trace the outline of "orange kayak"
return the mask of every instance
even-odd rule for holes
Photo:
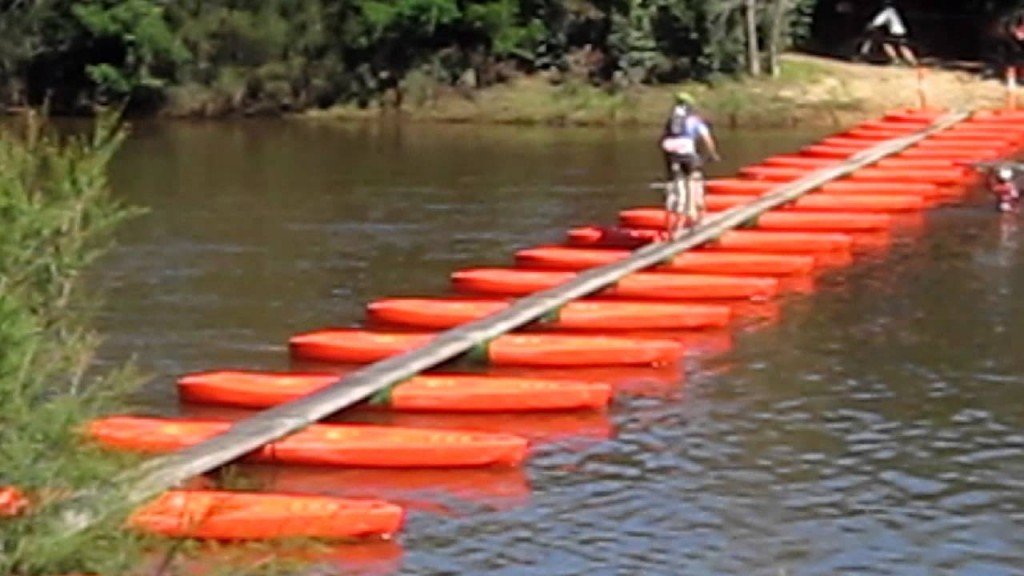
[[[508,434],[393,427],[356,424],[317,424],[263,447],[248,456],[247,460],[262,462],[363,467],[463,467],[519,464],[526,457],[527,443],[523,438]],[[232,426],[233,422],[195,419],[168,419],[116,416],[92,421],[88,428],[90,436],[104,446],[149,453],[167,453],[190,447],[226,431]]]
[[[980,110],[974,113],[968,122],[998,122],[1010,125],[1015,123],[1024,122],[1024,111],[1013,109],[995,109],[991,110]]]
[[[943,131],[933,134],[929,138],[942,137],[948,135],[970,134],[975,135],[992,135],[998,138],[1019,135],[1024,136],[1024,126],[1016,125],[1012,123],[1001,122],[997,119],[981,117],[968,120],[952,126]],[[884,120],[870,120],[858,124],[855,129],[879,132],[885,132],[904,135],[927,127],[928,122],[903,122],[889,121]]]
[[[932,169],[946,169],[957,166],[956,162],[952,160],[939,158],[929,158],[894,157],[882,159],[871,166],[888,169],[911,169],[915,170]]]
[[[953,150],[938,148],[910,148],[899,153],[893,158],[914,158],[943,159],[956,161],[964,159],[965,155],[974,158],[983,159],[998,158],[1004,153],[1004,149],[996,146],[967,150]],[[862,150],[864,146],[842,146],[826,144],[815,144],[799,149],[802,155],[821,157],[840,158],[846,158]]]
[[[678,254],[669,261],[655,267],[650,271],[708,274],[775,276],[785,276],[810,274],[815,266],[814,257],[805,255],[714,251],[697,249]],[[566,270],[581,270],[611,263],[627,257],[631,253],[625,250],[593,249],[562,246],[542,246],[518,251],[515,256],[517,265],[521,267]],[[709,207],[713,197],[708,197]]]
[[[706,246],[710,249],[719,248],[727,250],[808,253],[848,252],[853,246],[853,238],[849,235],[841,233],[821,232],[776,232],[749,230],[732,230],[722,235],[715,241]]]
[[[664,235],[658,231],[649,229],[637,229],[595,226],[583,226],[572,228],[567,232],[566,241],[569,246],[576,247],[607,247],[633,249],[654,242],[664,240]]]
[[[942,192],[937,184],[916,182],[876,182],[841,180],[826,184],[810,194],[851,195],[916,195],[924,197],[936,197]],[[716,194],[737,195],[763,195],[781,186],[778,182],[729,178],[708,180],[706,187],[709,196]]]
[[[673,299],[759,299],[773,296],[778,293],[778,282],[776,278],[712,275],[697,275],[651,272],[642,272],[626,276],[614,285],[597,294],[602,296],[634,298]],[[534,270],[506,268],[474,268],[456,271],[452,276],[454,286],[458,291],[485,294],[516,296],[530,294],[562,284],[574,278],[578,274],[568,271]]]
[[[997,117],[989,116],[984,113],[980,115],[954,125],[929,137],[932,138],[947,134],[972,133],[992,134],[998,137],[1010,134],[1024,134],[1024,126],[1000,121]],[[886,131],[904,134],[923,129],[928,126],[928,121],[909,122],[903,121],[895,121],[882,119],[865,121],[857,125],[855,129],[862,129],[878,131]]]
[[[931,149],[947,151],[954,151],[968,153],[975,150],[988,150],[993,149],[1004,150],[1009,146],[1006,141],[990,142],[958,139],[926,139],[916,143],[911,149]],[[861,150],[877,145],[876,141],[838,136],[833,136],[819,141],[819,145],[829,145]]]
[[[0,486],[0,518],[20,515],[28,509],[30,503],[26,496],[18,489],[12,486]]]
[[[831,158],[808,156],[803,156],[796,154],[782,154],[766,158],[762,161],[761,166],[783,166],[793,168],[811,168],[816,170],[838,165],[842,162],[842,158]],[[873,167],[903,170],[907,169],[914,170],[923,170],[935,168],[943,169],[956,168],[956,164],[953,160],[937,158],[933,159],[927,158],[884,158],[869,166]]]
[[[658,341],[590,335],[526,333],[511,333],[499,336],[471,355],[495,365],[520,366],[587,366],[656,365],[674,362],[683,354],[683,346],[671,340]],[[340,363],[363,363],[381,360],[410,350],[427,343],[436,337],[434,333],[371,332],[366,330],[341,328],[316,331],[291,337],[290,344],[292,355],[301,359]]]
[[[980,148],[969,150],[946,150],[939,148],[922,148],[918,147],[905,150],[894,156],[894,158],[924,158],[933,159],[937,158],[952,159],[955,161],[961,161],[967,159],[977,159],[979,160],[997,158],[1001,157],[1013,149],[989,147],[991,148]]]
[[[480,374],[430,374],[418,376],[397,385],[370,401],[397,411],[474,412],[517,412],[605,408],[610,401],[612,390],[608,383],[581,380],[502,377]],[[187,402],[254,408],[269,408],[303,397],[338,381],[340,375],[320,373],[284,373],[241,371],[210,371],[183,376],[177,383],[180,397]]]
[[[896,181],[930,183],[941,185],[955,185],[967,183],[973,179],[972,173],[962,168],[925,168],[921,169],[903,168],[896,169],[884,167],[868,167],[853,172],[847,178],[851,181],[864,181],[885,182]]]
[[[766,230],[860,232],[889,229],[892,220],[888,215],[874,213],[806,212],[774,210],[763,213],[752,220],[751,227]],[[658,208],[639,208],[619,212],[620,226],[636,228],[663,228],[665,219],[665,210]]]
[[[761,252],[816,255],[839,252],[849,252],[855,242],[850,235],[839,233],[801,232],[780,232],[757,230],[733,230],[725,233],[716,240],[702,246],[701,249],[711,251],[718,250],[761,253]],[[662,233],[652,229],[610,228],[589,226],[570,229],[567,239],[570,244],[576,246],[604,246],[622,248],[634,248],[662,239]]]
[[[815,169],[820,169],[834,166],[841,163],[841,159],[835,158],[803,156],[796,154],[781,154],[766,158],[761,161],[761,165],[768,166],[797,167]]]
[[[996,141],[983,141],[951,137],[945,138],[934,138],[922,140],[909,149],[961,150],[968,153],[974,150],[978,150],[997,149],[1002,151],[1006,151],[1015,147],[1017,142],[1013,141],[998,140]]]
[[[749,226],[758,229],[776,231],[803,231],[846,232],[852,233],[861,232],[874,232],[888,229],[892,224],[892,219],[888,214],[860,212],[814,212],[774,210],[762,214],[749,222]],[[716,213],[709,210],[710,216]]]
[[[882,212],[887,213],[920,211],[928,205],[919,195],[851,195],[810,193],[785,206],[783,210],[803,212]],[[755,199],[750,196],[715,194],[706,196],[706,205],[708,210],[715,211],[725,210],[749,203]]]
[[[255,540],[302,537],[340,539],[375,536],[388,538],[402,526],[404,512],[402,508],[386,501],[370,499],[352,499],[310,495],[192,490],[172,490],[136,510],[127,521],[130,527],[143,532],[171,537],[225,540]]]
[[[730,307],[723,305],[680,303],[664,303],[629,301],[600,301],[578,300],[567,304],[539,323],[545,327],[574,330],[644,330],[719,327],[728,324],[730,317]],[[371,317],[375,320],[390,324],[429,329],[450,328],[478,319],[508,307],[509,301],[498,299],[455,298],[436,299],[419,298],[391,298],[374,301],[367,307]]]
[[[814,145],[823,146],[832,146],[859,151],[876,146],[878,142],[869,140],[846,137],[838,135],[833,135],[820,140]]]
[[[932,141],[947,140],[982,141],[992,143],[996,145],[1005,145],[1017,142],[1021,139],[1021,135],[1014,131],[1002,131],[978,129],[964,129],[952,130],[935,133],[927,138]],[[840,135],[842,137],[854,138],[874,141],[878,141],[905,136],[908,132],[892,129],[855,128]]]
[[[964,169],[955,167],[919,169],[903,168],[873,168],[869,167],[856,170],[846,177],[853,181],[912,182],[920,182],[942,184],[962,183],[969,176]],[[740,175],[749,178],[776,181],[786,181],[793,180],[806,176],[816,168],[810,167],[753,165],[740,169]]]
[[[762,164],[766,166],[781,166],[819,169],[838,165],[842,160],[838,158],[816,157],[789,154],[783,154],[764,159]],[[896,158],[887,158],[871,165],[882,168],[909,169],[955,168],[957,164],[952,160],[932,159]]]

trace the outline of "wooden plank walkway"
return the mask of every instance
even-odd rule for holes
[[[835,166],[813,172],[797,180],[779,185],[773,192],[747,204],[730,209],[706,220],[677,240],[644,246],[623,260],[583,272],[567,283],[520,299],[500,312],[441,333],[426,345],[368,366],[341,377],[334,384],[308,396],[265,411],[237,423],[223,434],[179,452],[154,459],[116,479],[118,485],[131,487],[125,498],[118,501],[119,505],[134,506],[189,479],[227,464],[265,445],[356,404],[393,385],[468,352],[494,338],[533,322],[572,301],[604,289],[626,276],[665,261],[677,254],[715,239],[728,230],[741,226],[767,211],[792,201],[825,184],[909,147],[936,132],[946,129],[970,116],[970,112],[954,112],[941,117],[927,128],[904,137],[889,140],[860,152]],[[86,528],[97,521],[106,512],[88,504],[88,498],[79,498],[65,516],[65,531],[69,533]]]

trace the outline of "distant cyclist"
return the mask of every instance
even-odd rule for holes
[[[861,56],[866,56],[874,44],[880,44],[884,52],[891,62],[902,60],[910,66],[917,66],[918,61],[913,51],[909,45],[907,28],[892,0],[884,0],[882,8],[872,19],[868,24],[866,30],[868,37],[862,44],[859,51]]]
[[[670,220],[666,225],[668,233],[678,232],[680,215],[685,216],[690,226],[699,220],[703,209],[703,182],[700,168],[702,164],[701,147],[712,160],[719,160],[716,142],[707,123],[696,114],[694,98],[688,93],[680,92],[675,95],[675,102],[666,121],[660,143],[664,156],[668,186],[667,190],[666,205]],[[679,189],[680,179],[685,187],[684,191]]]
[[[997,167],[992,172],[988,180],[989,187],[996,199],[997,210],[1001,212],[1018,212],[1021,200],[1021,193],[1018,181],[1018,171],[1013,164],[1007,163]]]

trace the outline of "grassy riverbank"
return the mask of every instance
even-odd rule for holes
[[[918,71],[905,67],[858,64],[792,53],[783,59],[782,73],[776,78],[759,79],[724,77],[712,82],[637,87],[611,91],[576,81],[557,82],[542,76],[521,77],[500,85],[476,91],[461,91],[423,81],[406,83],[402,108],[340,106],[306,113],[305,117],[350,120],[374,118],[391,113],[413,121],[518,124],[574,125],[660,125],[674,92],[685,88],[698,98],[702,112],[720,126],[751,128],[773,128],[797,126],[843,126],[894,108],[919,106],[923,86],[927,106],[957,107],[962,106],[983,107],[1002,106],[1006,93],[996,80],[984,80],[968,72],[926,68],[921,83]]]

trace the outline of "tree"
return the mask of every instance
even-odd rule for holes
[[[761,55],[759,46],[758,29],[757,0],[745,0],[744,5],[745,28],[747,49],[747,54],[748,72],[753,76],[760,76],[761,72]]]
[[[176,63],[186,60],[189,55],[168,26],[161,6],[152,0],[105,0],[87,3],[71,3],[70,12],[85,32],[83,40],[96,55],[97,61],[86,64],[86,74],[96,87],[99,100],[106,101],[128,97],[137,89],[151,89],[163,87],[168,78],[156,74],[155,70],[161,62]]]

